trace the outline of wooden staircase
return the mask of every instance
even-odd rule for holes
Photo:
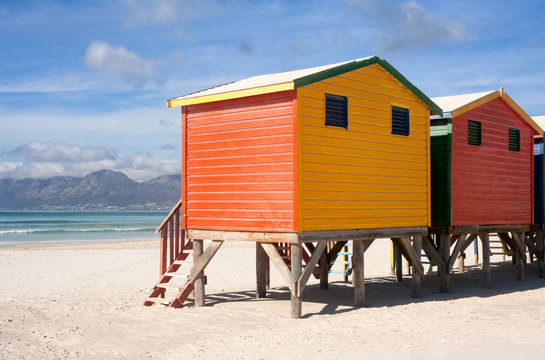
[[[159,279],[144,302],[144,305],[149,306],[156,304],[162,304],[171,307],[181,307],[194,289],[194,283],[198,275],[202,272],[223,242],[213,242],[207,250],[205,254],[200,255],[198,259],[194,259],[193,254],[193,241],[186,241],[185,231],[182,227],[181,206],[183,201],[180,201],[156,231],[161,234],[160,243],[160,274]]]
[[[174,307],[178,307],[182,305],[189,296],[193,290],[193,284],[190,280],[190,276],[188,270],[191,266],[193,243],[190,241],[183,246],[181,251],[168,268],[160,277],[159,280],[144,303],[144,305],[149,306],[156,303]],[[168,294],[174,293],[174,296],[165,296]]]

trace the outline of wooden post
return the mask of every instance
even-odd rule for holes
[[[353,271],[352,275],[354,284],[354,299],[356,307],[360,307],[364,306],[365,302],[365,296],[364,273],[364,244],[363,240],[353,240],[353,264]]]
[[[298,293],[299,283],[302,272],[302,245],[299,243],[292,243],[290,247],[291,251],[291,272],[295,283],[293,289],[294,289],[291,293],[291,318],[301,318],[302,312],[302,294]]]
[[[443,260],[445,264],[438,266],[438,270],[440,278],[440,292],[444,293],[448,292],[449,282],[449,269],[450,247],[450,234],[439,234],[439,241],[440,253]]]
[[[463,252],[461,252],[458,258],[458,273],[464,273],[464,265],[465,253]]]
[[[162,275],[166,272],[167,266],[167,229],[168,228],[164,227],[161,230],[160,251],[160,276],[164,276]]]
[[[521,251],[517,245],[516,247],[515,256],[516,260],[515,264],[516,274],[516,280],[519,281],[523,280],[524,274],[524,263],[522,259],[523,253],[522,255]],[[519,232],[521,233],[518,233],[520,241],[523,245],[523,249],[525,245],[525,238],[526,236],[524,232]]]
[[[194,294],[195,306],[205,306],[205,292],[204,275],[204,271],[197,275],[194,284]],[[193,264],[195,264],[203,253],[203,240],[193,240]]]
[[[544,248],[543,235],[543,231],[544,230],[540,229],[536,231],[536,245],[538,252],[537,256],[538,268],[538,277],[543,278],[544,274]]]
[[[320,289],[327,290],[328,288],[328,283],[329,265],[328,260],[327,247],[323,252],[320,258],[319,265],[323,268],[323,272],[320,276]]]
[[[483,288],[490,288],[491,286],[490,260],[490,249],[489,234],[485,232],[480,234],[482,244],[482,248],[483,270]]]
[[[395,269],[396,281],[398,282],[402,281],[403,275],[402,258],[402,254],[401,250],[398,246],[394,244],[394,252],[395,258],[394,256],[395,262]]]
[[[422,279],[420,275],[416,269],[414,268],[418,265],[417,264],[413,264],[412,275],[412,297],[414,298],[418,298],[419,296],[419,291],[421,287]],[[418,236],[414,236],[413,239],[413,247],[416,253],[419,257],[418,260],[420,261],[421,257],[422,241],[422,237]]]
[[[267,275],[268,257],[265,251],[260,243],[256,241],[256,298],[266,298],[267,282]]]

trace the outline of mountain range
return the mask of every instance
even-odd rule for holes
[[[127,177],[124,173],[110,170],[102,170],[88,174],[84,178],[65,176],[59,176],[46,179],[0,179],[0,210],[169,210],[177,204],[181,197],[181,175],[164,175],[145,182],[136,182]]]

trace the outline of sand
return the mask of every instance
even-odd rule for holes
[[[338,275],[332,276],[329,291],[320,290],[318,280],[311,278],[303,296],[303,319],[290,319],[289,293],[274,269],[271,275],[271,288],[266,299],[255,300],[255,245],[251,243],[230,243],[222,247],[207,269],[207,307],[196,308],[190,303],[179,310],[160,306],[144,307],[142,303],[158,277],[158,240],[125,243],[15,248],[0,248],[0,359],[102,359],[121,358],[144,359],[301,359],[331,358],[417,359],[507,358],[533,356],[541,359],[545,351],[545,279],[538,279],[535,263],[527,266],[524,281],[515,281],[514,265],[494,258],[491,289],[482,289],[482,274],[479,266],[469,266],[468,273],[451,275],[450,293],[440,294],[437,274],[426,275],[420,299],[411,299],[410,277],[397,284],[389,274],[389,241],[376,241],[365,254],[367,307],[353,308],[353,289]]]

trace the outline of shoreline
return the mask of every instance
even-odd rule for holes
[[[68,250],[89,249],[93,248],[100,249],[113,249],[136,248],[146,249],[151,248],[159,248],[159,239],[158,237],[154,239],[148,238],[136,238],[132,239],[128,238],[110,239],[88,239],[74,240],[40,241],[25,242],[20,244],[4,244],[0,242],[0,251],[42,250],[54,249],[57,250]]]

